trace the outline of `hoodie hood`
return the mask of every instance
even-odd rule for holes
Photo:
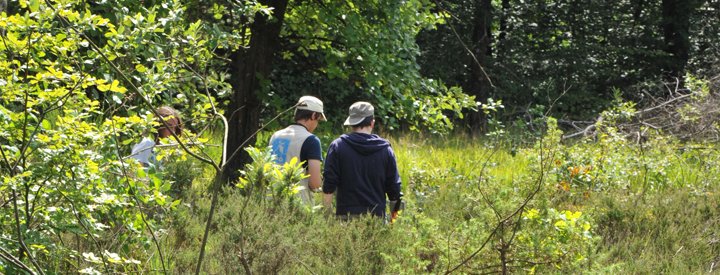
[[[362,155],[369,155],[386,148],[390,146],[390,143],[386,140],[374,134],[369,134],[353,132],[355,133],[344,134],[339,138],[342,140],[357,152]]]

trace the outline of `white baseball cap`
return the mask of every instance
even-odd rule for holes
[[[312,96],[302,96],[298,101],[296,109],[299,110],[307,110],[320,113],[321,117],[320,116],[320,120],[324,121],[328,121],[327,120],[324,114],[323,106],[323,102],[317,98]]]

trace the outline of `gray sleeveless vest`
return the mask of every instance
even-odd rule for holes
[[[283,164],[290,161],[295,156],[300,162],[300,154],[303,143],[308,137],[312,135],[304,126],[298,125],[291,125],[286,128],[278,131],[274,133],[270,140],[270,146],[278,164]],[[309,179],[307,178],[300,181],[298,185],[305,187],[305,188],[299,191],[297,195],[303,203],[312,207],[314,205],[312,193],[309,188]],[[307,168],[305,172],[307,173]]]

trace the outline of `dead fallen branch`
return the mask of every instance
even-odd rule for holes
[[[682,89],[677,83],[664,85],[669,89],[666,97],[662,98],[653,97],[649,94],[645,94],[649,101],[642,108],[632,113],[629,119],[617,120],[612,122],[604,121],[602,115],[593,121],[581,121],[557,120],[562,126],[571,127],[574,131],[562,136],[564,140],[580,137],[595,138],[597,134],[603,131],[603,127],[614,127],[620,135],[641,143],[650,132],[662,133],[676,137],[681,140],[710,141],[720,141],[720,94],[717,89],[720,78],[715,77],[708,85],[709,90],[697,89]]]

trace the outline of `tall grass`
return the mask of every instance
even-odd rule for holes
[[[501,273],[503,263],[509,272],[616,273],[699,273],[715,271],[720,263],[720,209],[717,180],[720,176],[718,152],[712,144],[683,144],[663,138],[652,139],[641,145],[615,140],[603,140],[570,144],[545,144],[544,149],[552,151],[552,158],[541,164],[538,146],[514,148],[485,140],[462,137],[443,138],[404,135],[390,138],[396,153],[408,207],[395,224],[387,225],[371,218],[343,223],[323,214],[284,204],[280,207],[253,200],[235,188],[228,188],[224,191],[208,245],[204,272],[212,274],[231,274],[244,272],[318,274],[355,273],[441,273],[455,268],[462,273]],[[164,243],[173,268],[179,274],[193,269],[209,203],[206,190],[211,178],[207,169],[193,178],[193,187],[181,192],[182,203],[169,222],[171,226]],[[517,209],[539,182],[541,189],[518,218],[491,236],[500,219]],[[487,238],[490,244],[471,257]],[[505,254],[500,252],[509,241]]]

